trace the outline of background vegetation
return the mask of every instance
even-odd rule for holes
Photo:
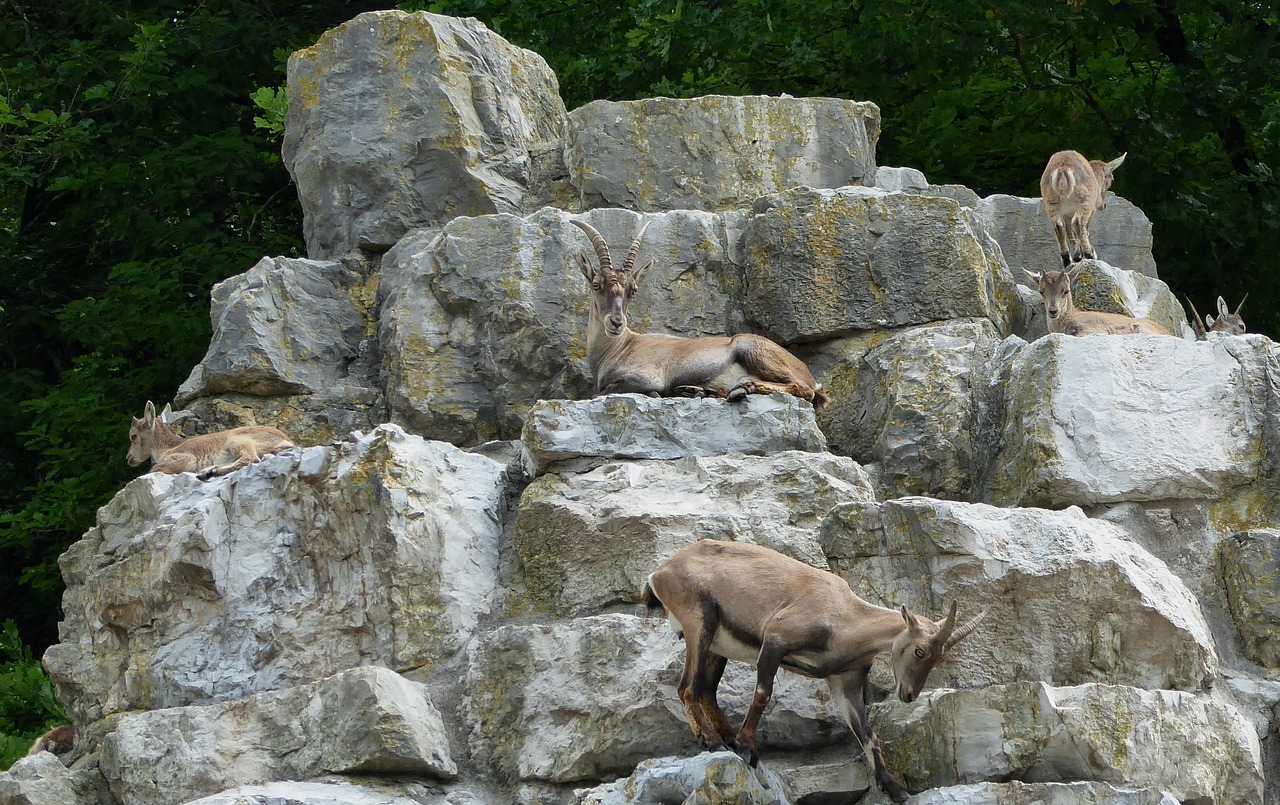
[[[94,512],[133,474],[123,461],[128,423],[147,399],[166,402],[208,346],[208,290],[266,255],[302,253],[300,207],[278,155],[279,87],[287,54],[358,13],[391,3],[118,0],[0,0],[0,584],[0,617],[12,618],[36,656],[55,640],[61,587],[56,557],[92,524]],[[1114,189],[1140,206],[1154,222],[1156,256],[1162,277],[1206,312],[1219,292],[1234,304],[1248,290],[1247,320],[1252,330],[1280,334],[1279,238],[1280,92],[1280,27],[1273,3],[1172,0],[631,0],[442,0],[399,7],[477,17],[515,43],[540,52],[557,72],[569,108],[595,99],[757,93],[875,100],[885,117],[878,162],[919,168],[935,183],[962,183],[980,192],[1034,196],[1046,156],[1064,147],[1105,159],[1129,152]],[[5,633],[0,698],[26,704],[29,716],[8,718],[0,705],[0,733],[16,748],[61,714],[24,674],[40,671],[16,634]]]

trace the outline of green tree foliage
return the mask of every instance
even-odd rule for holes
[[[0,662],[0,769],[6,769],[16,760],[26,754],[35,739],[51,728],[67,721],[65,711],[55,697],[50,681],[29,648],[22,643],[15,622],[7,619],[0,634],[0,654],[8,659]]]

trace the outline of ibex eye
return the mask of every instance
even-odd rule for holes
[[[921,646],[915,646],[914,652],[916,657],[922,659],[926,657],[926,652]]]

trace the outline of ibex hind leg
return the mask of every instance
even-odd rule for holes
[[[812,402],[815,395],[815,389],[811,388],[799,383],[777,383],[754,379],[747,379],[729,391],[727,398],[731,401],[741,401],[749,394],[769,394],[775,392],[783,392]]]

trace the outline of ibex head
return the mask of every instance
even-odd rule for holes
[[[908,627],[895,640],[891,649],[891,664],[897,685],[897,694],[900,700],[907,703],[914,701],[922,690],[931,671],[944,660],[951,649],[973,633],[985,615],[985,611],[972,619],[962,627],[956,628],[957,602],[953,601],[949,614],[946,618],[936,621],[911,613],[905,606],[901,606],[901,614]]]
[[[1109,162],[1103,162],[1099,160],[1090,160],[1090,165],[1098,181],[1098,186],[1095,210],[1103,209],[1107,206],[1108,192],[1114,181],[1114,172],[1124,161],[1127,156],[1127,152]]]
[[[1222,296],[1217,296],[1217,308],[1219,316],[1216,320],[1210,315],[1205,315],[1205,320],[1210,330],[1227,333],[1233,335],[1243,335],[1246,331],[1246,326],[1240,314],[1240,311],[1247,297],[1247,293],[1237,307],[1234,313],[1230,312]]]
[[[157,417],[153,402],[147,401],[143,417],[133,419],[129,433],[130,443],[126,458],[128,465],[136,467],[151,459],[153,447],[155,443],[155,431],[157,424]]]
[[[610,337],[621,336],[627,329],[627,308],[643,276],[654,265],[652,259],[638,269],[633,270],[639,247],[648,222],[642,224],[635,236],[621,269],[614,269],[608,247],[603,237],[594,227],[581,220],[571,219],[572,223],[587,234],[597,255],[598,268],[592,265],[585,253],[579,253],[578,258],[581,271],[590,285],[592,296],[592,317],[599,320]]]
[[[1084,264],[1080,263],[1074,268],[1064,271],[1033,272],[1023,268],[1024,272],[1035,281],[1038,289],[1044,299],[1046,314],[1051,323],[1067,315],[1073,306],[1071,285],[1082,270]]]

